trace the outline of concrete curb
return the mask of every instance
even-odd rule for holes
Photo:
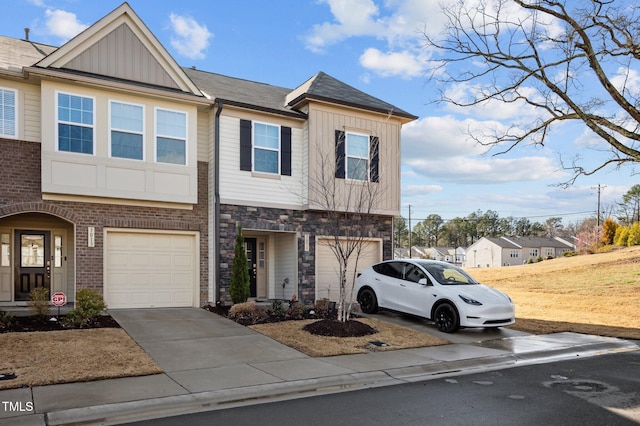
[[[268,384],[135,401],[61,410],[44,414],[44,423],[37,424],[56,425],[70,424],[83,425],[110,425],[162,417],[230,408],[251,404],[264,403],[315,395],[386,386],[404,383],[431,380],[443,377],[476,373],[528,365],[546,363],[571,359],[638,350],[638,346],[631,342],[620,340],[615,342],[598,343],[547,351],[459,360],[450,362],[445,361],[421,365],[361,373],[356,373],[311,379],[286,381]]]

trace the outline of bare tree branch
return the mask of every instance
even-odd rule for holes
[[[439,52],[431,61],[431,79],[441,84],[440,101],[461,107],[483,106],[490,102],[521,103],[538,113],[527,125],[521,116],[505,129],[496,129],[490,134],[469,134],[474,140],[486,146],[502,146],[496,155],[505,154],[524,142],[544,145],[552,127],[571,122],[581,123],[611,148],[609,158],[603,158],[600,164],[587,168],[575,163],[567,168],[573,171],[572,183],[579,175],[590,175],[608,167],[640,162],[640,94],[630,89],[630,70],[640,65],[640,5],[622,0],[587,0],[580,2],[565,0],[498,0],[497,4],[483,0],[477,7],[469,7],[463,0],[443,8],[448,24],[441,41],[424,34],[428,46]],[[472,85],[464,97],[447,94],[448,87],[460,84]]]

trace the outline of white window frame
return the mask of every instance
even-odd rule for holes
[[[138,161],[145,161],[146,155],[145,131],[146,125],[145,106],[141,104],[138,104],[111,99],[109,102],[109,109],[108,113],[109,127],[108,140],[109,138],[109,157],[125,160]],[[142,159],[123,157],[114,157],[112,153],[112,131],[131,134],[142,136]],[[114,128],[112,121],[112,106],[114,103],[141,108],[142,114],[142,130],[139,132],[126,129]]]
[[[189,148],[188,144],[189,136],[189,116],[188,112],[184,111],[160,107],[154,107],[154,163],[178,166],[188,166],[189,162]],[[166,162],[158,161],[158,138],[164,138],[176,140],[183,140],[184,144],[185,159],[184,164]],[[184,115],[184,122],[185,130],[184,139],[172,135],[162,134],[158,132],[158,111],[163,111],[180,114]]]
[[[519,258],[519,252],[521,251],[517,250],[511,250],[510,255],[511,258]]]
[[[281,175],[281,151],[282,147],[281,132],[281,126],[276,124],[258,121],[252,121],[252,149],[251,153],[252,157],[252,171],[256,173],[263,173],[271,175]],[[261,125],[273,127],[277,128],[278,144],[278,148],[272,148],[264,146],[256,146],[256,125]],[[277,152],[277,170],[274,172],[268,171],[256,170],[256,158],[255,152],[257,149],[265,151]]]
[[[4,113],[5,103],[0,104],[0,119],[3,119],[0,122],[0,136],[10,138],[18,138],[18,100],[18,92],[16,89],[0,86],[0,92],[12,92],[14,99],[13,105],[14,113],[12,118],[13,122],[13,133],[5,133],[5,122],[3,117]],[[2,93],[2,99],[4,99],[4,93]]]
[[[96,98],[92,96],[64,91],[55,91],[55,151],[73,154],[96,156],[97,147],[96,146]],[[59,95],[61,94],[83,98],[92,99],[92,124],[88,125],[84,123],[79,123],[71,121],[64,121],[59,119]],[[92,131],[92,154],[68,150],[60,150],[60,144],[58,128],[60,123],[79,127],[90,128]]]
[[[370,173],[371,166],[370,149],[370,135],[362,133],[350,131],[345,131],[345,178],[350,180],[362,182],[368,182],[371,180]],[[349,155],[349,135],[365,137],[367,142],[367,157],[362,157],[353,155]],[[353,159],[362,160],[366,161],[366,174],[365,179],[356,178],[349,176],[349,158]]]
[[[539,253],[538,249],[534,248],[532,248],[531,250],[530,248],[529,255],[530,257],[537,258],[539,254]]]

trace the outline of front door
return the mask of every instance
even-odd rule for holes
[[[14,280],[15,289],[14,300],[19,301],[28,301],[30,293],[34,288],[43,287],[50,290],[51,276],[50,231],[15,230],[15,282]]]
[[[245,249],[247,257],[247,266],[249,274],[250,280],[250,297],[257,297],[257,238],[244,238]]]

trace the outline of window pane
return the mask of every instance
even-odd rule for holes
[[[351,158],[347,158],[347,178],[351,179],[360,180],[368,180],[368,161],[363,159]]]
[[[115,129],[128,131],[142,133],[143,129],[143,108],[140,106],[131,105],[115,102],[111,102],[111,125],[112,129]]]
[[[22,235],[21,240],[21,267],[44,267],[44,235]]]
[[[0,266],[6,267],[11,266],[11,258],[10,254],[11,250],[10,240],[11,242],[10,234],[2,234],[0,237]]]
[[[89,154],[93,154],[93,99],[60,93],[58,95],[58,150],[63,151]]]
[[[180,140],[158,137],[157,140],[157,162],[184,165],[186,164],[186,146],[184,140]]]
[[[260,172],[275,173],[279,173],[278,166],[278,159],[279,155],[278,151],[267,150],[259,149],[254,149],[254,170]]]
[[[368,136],[351,134],[347,133],[347,156],[351,156],[365,158],[369,158],[369,140]]]
[[[15,99],[15,92],[12,90],[6,90],[0,89],[0,135],[16,136],[16,126],[15,122],[16,118]]]
[[[270,148],[275,149],[279,149],[279,128],[275,126],[258,123],[254,123],[254,145],[258,147]]]
[[[186,114],[178,112],[162,110],[158,109],[157,112],[157,132],[159,135],[177,138],[186,138]]]
[[[54,267],[58,268],[62,266],[62,237],[58,235],[54,237],[55,248],[54,246]]]
[[[116,131],[112,131],[111,134],[111,153],[112,157],[124,158],[142,160],[143,158],[143,135],[120,132]]]

